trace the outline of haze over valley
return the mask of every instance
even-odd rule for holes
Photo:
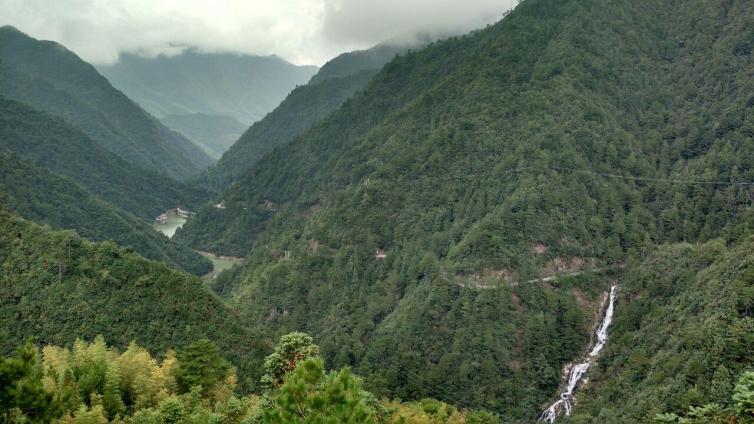
[[[754,12],[749,0],[547,0],[285,1],[0,0],[0,423],[108,424],[409,423],[605,423],[754,423]]]

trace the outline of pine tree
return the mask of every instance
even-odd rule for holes
[[[714,372],[710,386],[710,401],[722,404],[726,403],[730,395],[732,388],[730,372],[725,365],[721,364]]]
[[[15,357],[0,357],[0,417],[4,423],[20,422],[41,423],[48,423],[61,414],[62,410],[61,406],[53,396],[44,389],[42,382],[42,371],[37,350],[32,344],[27,342],[23,347],[19,348]]]
[[[187,393],[195,386],[201,386],[204,394],[208,393],[217,383],[223,381],[231,371],[231,367],[229,362],[220,356],[218,347],[211,341],[205,338],[191,344],[178,352],[178,366],[175,372],[176,382],[181,393]]]
[[[264,366],[266,373],[262,378],[262,382],[269,387],[278,387],[283,384],[284,376],[289,372],[294,370],[299,362],[319,356],[319,347],[313,343],[313,339],[307,334],[298,332],[294,332],[289,334],[282,336],[273,353],[268,356],[265,360]]]
[[[376,422],[375,411],[369,407],[369,395],[362,389],[360,379],[352,375],[348,369],[325,374],[323,360],[318,358],[301,361],[294,371],[289,374],[284,384],[272,393],[272,407],[263,412],[264,423],[288,423],[313,424],[336,423],[350,424],[363,423],[367,424]]]
[[[161,418],[160,422],[166,424],[176,424],[181,422],[185,415],[184,407],[178,398],[172,397],[160,403],[159,408],[160,418]]]

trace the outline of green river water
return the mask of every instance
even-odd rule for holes
[[[177,216],[169,216],[165,223],[154,222],[153,228],[161,232],[171,239],[173,237],[177,229],[181,227],[186,221],[186,219],[176,215]]]
[[[230,268],[234,265],[242,262],[242,258],[219,257],[207,252],[199,252],[213,263],[214,270],[205,277],[210,279],[216,277],[221,272]],[[153,228],[171,238],[173,237],[177,229],[181,227],[186,221],[186,219],[179,216],[170,216],[165,223],[154,222]]]

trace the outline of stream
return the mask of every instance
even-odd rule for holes
[[[568,372],[567,380],[560,394],[559,399],[547,408],[539,417],[539,422],[554,423],[561,414],[570,415],[574,396],[574,392],[584,376],[594,362],[596,358],[604,347],[608,339],[608,329],[613,319],[614,307],[618,289],[618,285],[614,284],[610,287],[609,296],[609,301],[602,320],[595,333],[597,341],[591,349],[583,362],[573,365]]]

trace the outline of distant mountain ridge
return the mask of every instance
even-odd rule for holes
[[[90,137],[115,154],[140,167],[182,179],[198,173],[212,163],[212,159],[193,143],[179,134],[167,128],[122,93],[117,90],[90,65],[62,46],[53,42],[36,40],[10,26],[0,27],[0,95],[22,102],[42,111],[61,117],[80,128]]]
[[[248,125],[260,119],[280,103],[290,91],[298,85],[305,84],[317,70],[317,66],[300,66],[294,65],[276,56],[255,56],[226,53],[202,53],[194,49],[189,49],[178,55],[148,58],[128,53],[121,54],[116,64],[97,66],[98,70],[114,85],[160,119],[165,116],[199,113],[230,116]]]
[[[418,48],[430,41],[418,41],[414,43],[383,43],[367,49],[348,52],[339,55],[326,63],[310,80],[310,84],[317,84],[329,79],[347,77],[358,74],[364,71],[373,71],[378,70],[397,55],[405,52],[413,48]]]
[[[182,133],[204,148],[212,157],[219,157],[243,132],[248,126],[262,118],[279,104],[292,89],[306,83],[317,70],[316,66],[300,66],[294,65],[276,56],[256,56],[227,53],[204,53],[194,49],[188,49],[178,55],[149,58],[123,52],[115,64],[98,66],[99,71],[116,87],[121,90],[168,126]]]

